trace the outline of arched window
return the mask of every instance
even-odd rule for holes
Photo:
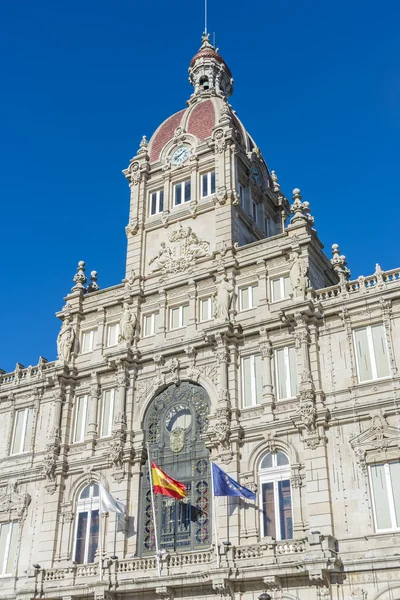
[[[201,436],[206,431],[208,423],[209,403],[208,395],[202,387],[194,383],[182,382],[179,386],[171,385],[159,394],[151,403],[145,419],[145,433],[151,460],[170,476],[184,483],[188,491],[187,501],[181,501],[155,494],[155,502],[159,547],[171,551],[185,551],[211,545],[210,502],[210,480],[209,455]],[[142,553],[155,551],[155,540],[148,461],[143,469],[141,504],[141,517],[140,547]]]
[[[280,451],[274,453],[268,452],[261,461],[259,469],[259,482],[260,504],[262,507],[262,519],[261,530],[263,536],[270,536],[278,540],[293,539],[293,526],[290,475],[290,464],[287,455]]]
[[[200,79],[200,85],[203,90],[208,90],[210,87],[209,80],[207,76],[202,76]]]
[[[98,546],[99,528],[99,486],[96,484],[92,484],[85,487],[80,494],[77,502],[76,509],[77,520],[75,538],[75,549],[74,558],[75,562],[80,564],[87,563],[93,563]]]

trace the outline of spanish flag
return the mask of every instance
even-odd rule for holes
[[[154,493],[165,495],[177,499],[181,499],[187,496],[186,488],[185,484],[176,480],[169,476],[165,473],[152,461],[152,478]]]

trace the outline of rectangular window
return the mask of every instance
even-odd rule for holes
[[[274,302],[289,298],[292,291],[291,281],[289,276],[281,276],[283,277],[276,278],[271,280],[271,288],[272,302]]]
[[[106,338],[106,347],[109,347],[116,346],[118,342],[119,328],[119,323],[113,323],[115,324],[111,324],[107,325]]]
[[[378,379],[389,376],[390,374],[387,346],[383,324],[374,326],[370,326],[360,329],[354,330],[354,341],[356,352],[356,360],[359,382]]]
[[[164,197],[164,193],[163,189],[152,192],[150,195],[150,215],[154,215],[163,212]]]
[[[82,442],[85,438],[86,425],[87,421],[88,411],[88,396],[84,395],[76,398],[75,409],[75,418],[73,439],[73,443]]]
[[[203,198],[211,195],[215,193],[216,189],[216,182],[215,171],[211,171],[207,173],[204,173],[201,177],[201,197]]]
[[[156,315],[157,314],[154,313],[147,315],[144,316],[143,321],[143,335],[144,337],[148,337],[154,335],[155,335],[155,325]]]
[[[262,375],[262,363],[260,355],[252,355],[242,359],[242,383],[243,405],[245,407],[254,406],[262,401],[263,388]]]
[[[256,307],[258,303],[258,285],[252,285],[245,287],[239,289],[239,310],[242,311]]]
[[[0,524],[0,575],[9,575],[13,574],[15,561],[18,535],[18,522],[9,522]]]
[[[81,353],[87,353],[92,351],[94,347],[95,334],[95,330],[93,329],[93,330],[82,331],[81,346]]]
[[[290,480],[286,479],[281,480],[262,483],[262,503],[264,527],[264,536],[271,536],[278,540],[293,539],[293,527],[292,512]]]
[[[296,356],[296,352],[294,347],[285,347],[275,351],[276,388],[277,398],[280,399],[290,398],[296,396],[298,390]]]
[[[253,199],[252,202],[252,215],[251,215],[253,219],[256,224],[258,223],[258,215],[257,204]]]
[[[244,189],[242,185],[240,183],[239,185],[239,196],[240,206],[243,207],[244,207]]]
[[[89,564],[94,562],[98,545],[99,523],[99,510],[79,511],[78,515],[76,535],[75,554],[74,561],[79,564]]]
[[[181,305],[181,306],[170,309],[170,329],[174,329],[181,328],[187,325],[188,313],[188,309],[189,309],[188,305]]]
[[[268,216],[265,216],[264,223],[265,233],[266,237],[272,236],[271,235],[271,231],[270,220]]]
[[[210,320],[212,320],[213,316],[212,309],[212,299],[210,296],[209,298],[203,299],[200,300],[200,321],[202,322]]]
[[[114,416],[115,398],[115,389],[103,391],[102,402],[102,408],[101,431],[101,437],[107,437],[111,435],[113,420]]]
[[[373,508],[376,530],[379,531],[396,529],[400,528],[400,461],[371,465],[369,468],[373,500]]]
[[[191,180],[184,181],[174,184],[173,188],[174,190],[174,206],[180,205],[191,200]]]
[[[19,454],[31,451],[31,449],[33,438],[33,429],[34,409],[31,407],[16,411],[14,419],[14,425],[11,449],[11,454]]]

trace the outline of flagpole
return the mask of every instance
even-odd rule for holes
[[[212,485],[213,507],[213,516],[214,524],[215,544],[217,560],[217,568],[220,568],[220,555],[219,548],[218,531],[217,524],[216,503],[216,499],[214,487],[214,476],[212,464],[213,464],[211,460],[211,481]]]
[[[153,486],[152,469],[152,465],[150,455],[149,446],[147,443],[147,448],[149,467],[149,472],[151,488],[151,497],[153,517],[153,522],[155,538],[156,553],[158,576],[161,577],[161,572],[160,555],[158,541],[157,524],[156,520],[155,503]]]

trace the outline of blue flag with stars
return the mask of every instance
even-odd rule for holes
[[[212,461],[212,472],[214,492],[214,496],[237,496],[253,500],[256,500],[256,494],[247,488],[241,485],[233,479],[217,465]]]

